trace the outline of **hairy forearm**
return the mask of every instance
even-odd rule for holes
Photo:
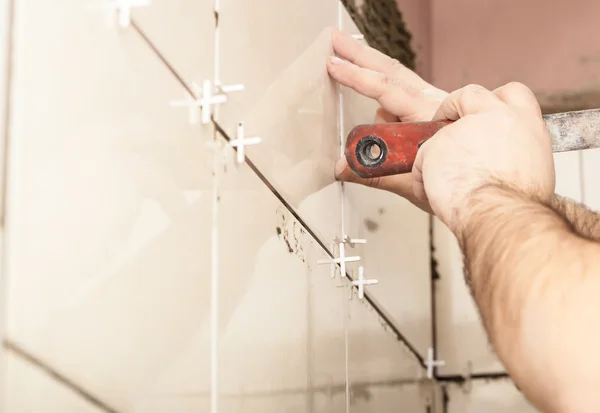
[[[590,361],[592,349],[600,348],[600,317],[600,297],[596,296],[600,290],[600,245],[596,242],[600,237],[598,216],[589,210],[558,197],[548,202],[542,202],[500,185],[490,185],[475,192],[471,198],[467,216],[462,219],[465,224],[458,235],[465,258],[466,277],[492,344],[512,377],[522,390],[538,407],[550,412],[600,412],[600,397],[592,388],[600,379],[600,362]]]

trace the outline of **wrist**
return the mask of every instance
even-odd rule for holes
[[[547,199],[524,191],[507,183],[496,181],[492,181],[478,187],[470,193],[463,208],[455,212],[455,226],[452,230],[462,245],[467,234],[472,233],[475,227],[485,227],[486,221],[494,220],[495,222],[512,220],[516,214],[522,214],[549,213],[555,215],[552,206],[554,194]],[[557,216],[557,220],[566,223]]]

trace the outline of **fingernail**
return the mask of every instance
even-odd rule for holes
[[[345,62],[345,61],[336,56],[331,56],[329,59],[332,64],[337,64],[335,65],[344,64]]]
[[[345,158],[341,158],[336,162],[334,170],[334,174],[336,179],[339,179],[341,175],[345,170],[348,166],[347,162]]]

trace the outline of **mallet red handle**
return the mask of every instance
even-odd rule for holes
[[[350,167],[355,173],[364,178],[380,177],[384,176],[411,172],[420,144],[430,138],[438,131],[453,121],[439,121],[418,122],[410,123],[390,123],[359,125],[351,130],[346,141],[345,156]]]

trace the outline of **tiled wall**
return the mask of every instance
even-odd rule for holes
[[[423,358],[432,344],[429,232],[428,216],[394,196],[334,182],[333,165],[340,152],[340,140],[353,124],[372,120],[374,104],[336,86],[326,73],[325,60],[331,53],[330,28],[339,25],[354,32],[351,20],[335,0],[288,1],[284,8],[275,0],[229,1],[153,0],[149,6],[133,8],[131,25],[119,28],[116,13],[102,0],[15,0],[14,7],[13,55],[11,59],[7,210],[2,280],[5,287],[6,331],[3,354],[2,412],[114,412],[125,413],[210,412],[442,412],[441,389],[425,377]],[[347,266],[348,275],[356,279],[358,264],[380,284],[367,287],[367,299],[361,300],[337,271],[317,262],[339,252],[333,241],[345,235],[368,240],[347,251],[362,260]],[[205,79],[225,86],[243,84],[245,89],[227,93],[227,102],[213,109],[214,123],[189,122],[203,113],[178,105],[192,94],[199,98]],[[245,148],[246,160],[239,165],[229,141],[237,136],[240,121],[247,137],[258,136],[263,142]],[[410,246],[397,234],[411,232]]]
[[[339,26],[350,34],[358,31],[337,0],[276,1],[272,0],[152,0],[148,6],[133,8],[131,25],[119,28],[116,13],[104,0],[14,0],[10,77],[0,84],[9,86],[8,115],[0,116],[1,138],[8,139],[6,207],[2,255],[3,339],[0,412],[74,412],[162,413],[173,412],[408,412],[412,413],[525,412],[533,411],[510,381],[490,348],[462,279],[461,257],[452,235],[434,219],[431,238],[429,216],[393,194],[334,181],[332,171],[343,139],[353,125],[372,121],[377,104],[331,82],[324,61],[331,54],[330,27]],[[600,209],[600,192],[593,185],[599,151],[557,155],[558,191]],[[366,244],[346,245],[346,255],[361,256],[360,262],[346,265],[349,277],[356,278],[359,265],[380,284],[367,287],[367,298],[361,301],[336,269],[317,262],[340,253],[335,241],[345,235],[366,240]],[[227,86],[243,84],[244,89],[227,93],[227,102],[213,108],[214,122],[201,123],[201,109],[190,111],[180,103],[201,97],[205,80]],[[237,136],[240,121],[247,137],[261,137],[261,143],[245,147],[245,161],[239,164],[229,142]],[[431,346],[446,365],[438,369],[439,383],[425,379],[425,359]],[[419,51],[430,47],[429,30],[415,31]],[[461,374],[489,375],[499,378],[461,383]],[[8,21],[9,0],[0,1],[0,22]],[[438,280],[431,282],[431,241]],[[420,56],[419,66],[427,74],[432,64]],[[427,7],[421,6],[406,18],[427,14]],[[3,38],[0,54],[7,57],[6,43]]]

